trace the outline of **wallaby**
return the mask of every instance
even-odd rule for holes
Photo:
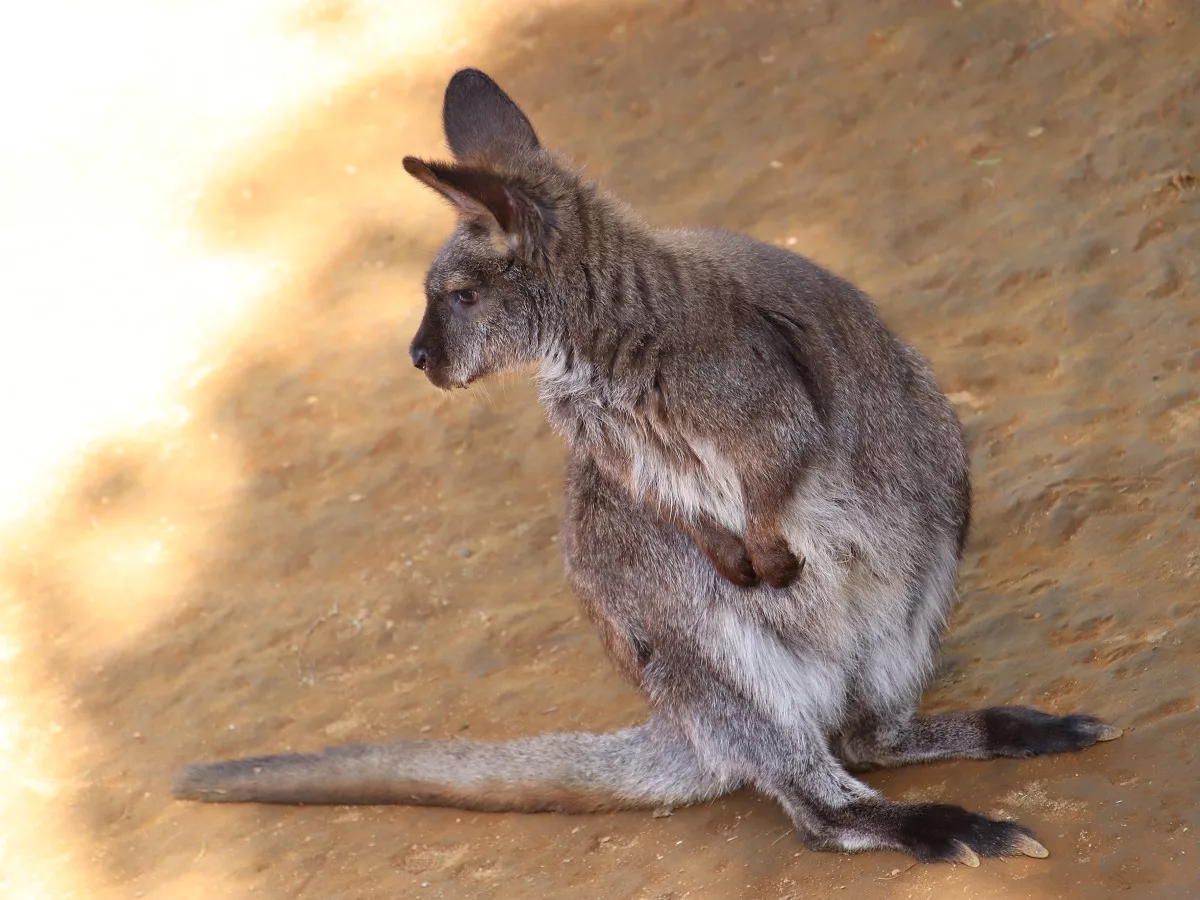
[[[1018,706],[924,716],[916,711],[950,610],[970,512],[968,461],[961,426],[921,356],[887,330],[862,292],[800,256],[732,233],[652,229],[542,147],[527,117],[488,76],[464,69],[448,83],[443,114],[453,165],[405,159],[405,169],[454,203],[459,224],[428,270],[424,318],[410,348],[412,361],[439,388],[461,387],[490,374],[535,362],[547,415],[570,447],[563,532],[567,575],[614,663],[644,694],[652,710],[648,723],[609,734],[552,734],[506,743],[412,741],[192,765],[176,781],[176,796],[207,801],[441,804],[473,809],[582,811],[691,804],[749,784],[780,802],[808,847],[841,851],[896,849],[920,859],[978,865],[978,856],[1048,855],[1027,829],[946,804],[889,802],[848,770],[956,758],[1019,757],[1078,750],[1122,733],[1090,715],[1057,716]]]

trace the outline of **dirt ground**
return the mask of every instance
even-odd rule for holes
[[[7,695],[19,699],[27,753],[47,762],[6,815],[10,890],[19,861],[41,859],[62,897],[497,898],[1179,898],[1200,896],[1200,490],[1200,23],[1190,2],[1158,0],[820,0],[792,3],[538,1],[465,5],[451,27],[461,40],[430,46],[317,101],[284,127],[247,136],[200,202],[195,226],[216,252],[273,253],[284,276],[243,322],[212,345],[179,401],[191,419],[111,436],[78,459],[54,499],[9,532],[0,563],[0,618],[20,646],[3,654]],[[405,352],[419,312],[423,268],[450,227],[450,214],[399,168],[404,153],[438,154],[440,92],[460,65],[485,68],[525,106],[542,136],[657,223],[729,226],[792,247],[858,282],[876,298],[886,320],[930,358],[968,429],[977,488],[976,515],[942,670],[926,701],[931,710],[1017,702],[1097,714],[1127,730],[1123,739],[1065,758],[936,765],[869,776],[890,797],[946,800],[1023,821],[1051,851],[1048,860],[985,861],[979,869],[913,865],[898,853],[845,856],[803,851],[780,809],[748,792],[672,814],[505,815],[418,808],[274,808],[176,803],[167,792],[173,770],[187,761],[407,736],[506,738],[552,729],[606,730],[640,720],[644,706],[607,664],[564,583],[557,540],[563,453],[523,377],[447,399],[412,369]],[[321,43],[371,27],[371,7],[328,0],[287,25]]]

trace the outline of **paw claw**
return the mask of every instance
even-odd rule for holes
[[[1026,834],[1022,834],[1014,841],[1013,848],[1016,851],[1026,856],[1040,859],[1049,857],[1049,851],[1034,838]]]
[[[954,841],[954,854],[950,857],[950,861],[973,868],[977,868],[980,864],[980,860],[977,854],[968,846],[960,841]]]
[[[1101,742],[1111,741],[1123,735],[1122,729],[1106,724],[1101,724],[1096,735],[1096,741]]]

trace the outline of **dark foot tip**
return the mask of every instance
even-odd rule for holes
[[[1025,757],[1082,750],[1099,742],[1114,740],[1122,735],[1122,731],[1092,716],[1081,714],[1058,716],[1025,707],[1000,707],[983,711],[983,716],[990,749],[999,756]]]
[[[1038,842],[1028,830],[1013,822],[991,819],[956,806],[940,804],[905,804],[901,815],[889,814],[889,830],[893,829],[892,846],[901,846],[919,860],[926,862],[950,862],[973,867],[978,866],[980,857],[1025,856],[1042,859],[1049,855],[1045,847]]]

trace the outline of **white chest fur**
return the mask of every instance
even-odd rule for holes
[[[664,455],[659,441],[639,440],[636,431],[626,439],[624,449],[630,459],[629,478],[631,492],[643,499],[652,500],[684,519],[693,519],[704,513],[738,535],[745,531],[745,509],[740,480],[733,464],[716,449],[710,441],[680,435],[674,436],[674,440],[683,444],[682,451],[687,454],[690,464],[682,465]]]
[[[618,389],[595,378],[591,367],[581,361],[567,367],[561,354],[548,357],[540,372],[541,396],[553,426],[572,442],[583,443],[607,472],[622,481],[637,499],[660,506],[664,512],[690,521],[705,513],[738,535],[745,532],[745,511],[740,479],[735,466],[708,439],[678,432],[639,412],[635,397],[625,397]]]

